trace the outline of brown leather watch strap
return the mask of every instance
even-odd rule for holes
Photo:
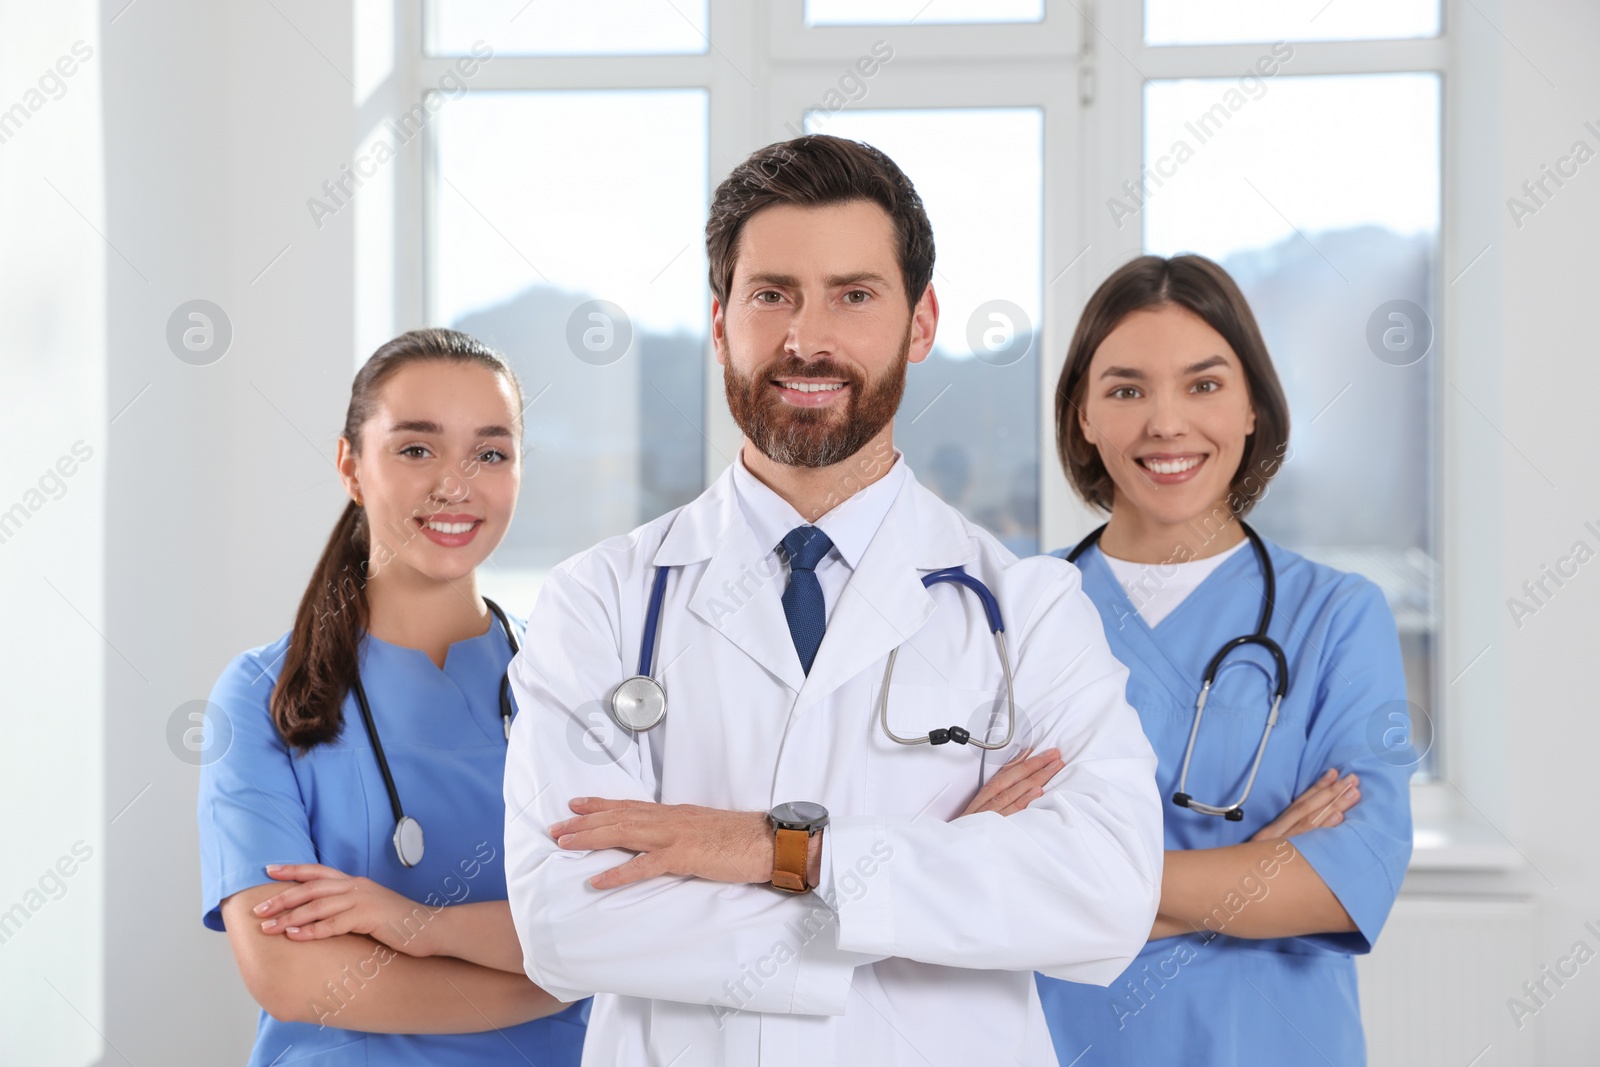
[[[808,860],[810,834],[803,830],[775,829],[775,840],[774,864],[771,883],[775,888],[794,893],[806,892],[811,887],[807,885],[806,875]]]

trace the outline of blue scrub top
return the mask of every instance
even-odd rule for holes
[[[415,901],[448,904],[506,899],[502,784],[507,747],[499,707],[499,683],[512,655],[505,633],[496,622],[485,634],[451,644],[442,671],[422,652],[365,635],[361,644],[361,677],[405,812],[420,821],[425,831],[425,857],[414,869],[401,866],[392,845],[395,818],[353,691],[345,697],[343,735],[300,756],[287,747],[270,719],[268,700],[277,680],[290,635],[239,655],[223,672],[209,697],[227,718],[211,737],[229,747],[202,767],[198,806],[204,925],[223,931],[220,901],[241,890],[271,882],[263,870],[268,863],[322,863],[354,876],[365,876]],[[377,1034],[276,1020],[262,1011],[250,1065],[500,1065],[577,1067],[591,1003],[586,999],[553,1016],[497,1031],[448,1035]],[[524,620],[512,619],[520,638]]]
[[[1394,732],[1407,694],[1395,623],[1380,589],[1364,578],[1322,566],[1268,542],[1277,578],[1276,609],[1268,633],[1282,646],[1289,664],[1288,689],[1240,823],[1198,814],[1172,805],[1205,665],[1225,640],[1255,631],[1264,588],[1257,556],[1247,548],[1230,557],[1153,629],[1144,622],[1095,546],[1078,559],[1085,592],[1099,608],[1112,651],[1131,671],[1126,692],[1156,753],[1167,850],[1211,848],[1246,842],[1330,767],[1360,776],[1361,799],[1340,824],[1291,837],[1294,847],[1331,889],[1358,928],[1357,932],[1262,940],[1198,934],[1152,941],[1108,989],[1037,976],[1039,991],[1061,1064],[1110,1065],[1365,1064],[1353,954],[1370,952],[1403,880],[1413,844],[1408,787],[1415,754]],[[1232,803],[1242,790],[1271,705],[1271,656],[1248,645],[1229,655],[1208,698],[1188,777],[1188,791],[1196,800],[1217,805]],[[1271,892],[1271,878],[1258,872],[1219,904],[1216,927]]]

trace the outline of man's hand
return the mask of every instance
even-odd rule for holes
[[[774,858],[774,834],[765,812],[736,812],[692,805],[667,805],[641,801],[575,797],[568,806],[577,816],[551,826],[550,834],[560,848],[581,851],[619,847],[639,853],[631,859],[588,880],[597,889],[615,888],[659,875],[685,875],[729,883],[766,883],[771,881]]]

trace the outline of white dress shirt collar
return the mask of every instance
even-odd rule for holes
[[[854,570],[877,532],[906,479],[907,466],[897,448],[889,470],[877,480],[854,493],[820,517],[814,524],[834,542],[828,556],[837,558]],[[745,466],[742,448],[734,463],[733,480],[738,504],[759,545],[770,553],[776,551],[784,536],[795,527],[808,524],[795,508],[751,473]]]

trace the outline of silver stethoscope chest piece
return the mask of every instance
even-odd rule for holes
[[[611,699],[612,714],[619,725],[630,731],[649,730],[661,722],[666,713],[666,695],[660,683],[647,675],[636,675],[623,680],[613,692]]]
[[[652,675],[652,671],[669,567],[657,566],[645,618],[636,673],[622,681],[611,694],[610,708],[613,719],[621,727],[630,731],[645,731],[653,728],[662,722],[667,712],[667,700],[664,688]]]
[[[421,862],[424,852],[424,839],[422,827],[417,820],[408,815],[403,815],[397,822],[393,838],[395,849],[401,863],[408,868],[417,866]]]

